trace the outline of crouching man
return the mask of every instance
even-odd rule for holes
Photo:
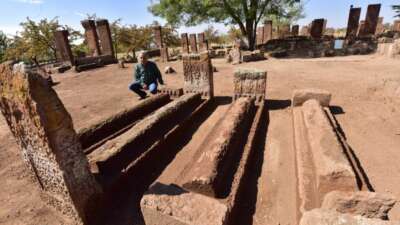
[[[158,82],[162,85],[164,84],[161,74],[157,66],[154,62],[148,61],[148,58],[146,52],[141,52],[139,55],[139,63],[135,66],[134,71],[134,82],[129,85],[129,89],[139,95],[139,99],[144,99],[148,96],[145,90],[148,90],[152,94],[156,94],[157,90]]]

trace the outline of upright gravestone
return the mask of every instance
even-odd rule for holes
[[[381,4],[374,4],[372,5],[368,5],[368,8],[365,21],[365,25],[364,29],[361,30],[360,33],[361,36],[373,35],[375,34],[378,23],[380,10],[381,8]]]
[[[54,35],[55,35],[55,41],[57,52],[57,57],[59,61],[66,62],[68,61],[71,65],[74,65],[74,58],[72,53],[70,44],[68,38],[69,34],[67,30],[59,30],[61,31],[56,31]]]
[[[286,25],[282,25],[278,27],[278,37],[281,39],[283,39],[289,36],[290,34],[290,25],[288,24],[284,24]]]
[[[392,30],[396,32],[400,32],[400,20],[395,20],[393,26]]]
[[[14,137],[22,152],[23,157],[29,169],[32,176],[36,181],[47,201],[58,210],[72,218],[76,224],[91,224],[92,219],[96,217],[95,212],[101,192],[101,188],[90,171],[88,162],[73,126],[72,118],[53,89],[45,78],[35,72],[26,72],[21,68],[14,68],[10,61],[0,65],[0,79],[2,83],[0,87],[0,109]]]
[[[291,35],[294,36],[298,36],[299,34],[299,25],[293,25],[291,29]]]
[[[114,51],[113,44],[112,40],[111,33],[108,20],[104,19],[100,20],[97,20],[96,23],[100,44],[102,55],[109,55],[113,57],[115,57],[115,53]]]
[[[325,19],[316,19],[312,22],[310,32],[311,37],[315,39],[319,39],[323,36],[324,32],[324,26],[326,26],[326,22]]]
[[[182,52],[183,54],[187,53],[186,54],[190,52],[189,49],[189,43],[188,34],[186,33],[182,33],[181,36],[181,42]]]
[[[100,47],[99,44],[99,40],[97,32],[96,25],[94,20],[82,20],[81,23],[85,30],[85,38],[88,45],[89,51],[90,56],[97,56],[101,55]]]
[[[384,17],[379,17],[378,19],[378,23],[376,29],[375,35],[379,35],[383,33],[385,28],[384,27],[383,20],[384,22]]]
[[[191,52],[194,53],[198,53],[198,49],[197,44],[196,34],[190,34],[190,42]]]
[[[257,102],[265,101],[265,97],[267,78],[267,72],[265,71],[254,69],[248,69],[240,68],[235,71],[234,76],[234,94],[233,99],[235,100],[241,97],[255,97]]]
[[[302,26],[301,30],[300,31],[300,35],[303,36],[310,36],[309,26]]]
[[[183,60],[184,84],[183,88],[185,93],[200,93],[205,98],[213,98],[214,94],[213,79],[213,69],[209,55],[208,50],[199,54],[183,54],[182,58]]]
[[[256,43],[257,45],[261,45],[264,44],[264,27],[258,27],[256,33]]]
[[[264,33],[263,42],[264,44],[268,42],[268,41],[272,39],[272,33],[273,31],[272,22],[273,21],[269,20],[264,23]]]
[[[208,42],[205,37],[205,33],[203,32],[204,33],[199,33],[197,37],[198,38],[199,46],[199,50],[200,52],[205,51],[207,51],[209,49],[208,44]]]
[[[354,38],[357,36],[357,32],[359,27],[359,23],[361,12],[361,8],[352,8],[354,7],[350,8],[350,9],[347,28],[346,34],[346,38]]]
[[[169,58],[168,47],[164,45],[163,39],[162,28],[161,26],[156,26],[154,27],[153,28],[155,41],[157,46],[160,50],[161,61],[164,62],[168,62],[169,60]]]

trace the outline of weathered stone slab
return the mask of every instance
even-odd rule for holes
[[[318,100],[321,105],[325,107],[329,106],[331,98],[331,93],[328,92],[324,90],[316,89],[302,89],[300,90],[296,90],[293,92],[292,101],[292,106],[300,106],[306,101],[312,99]]]
[[[257,45],[261,45],[264,44],[264,31],[265,27],[258,27],[256,33],[256,43]]]
[[[321,203],[324,196],[328,193],[335,190],[346,191],[357,191],[358,189],[355,175],[348,160],[345,155],[338,139],[331,125],[329,120],[319,102],[314,98],[303,103],[302,108],[304,124],[307,129],[308,141],[313,156],[313,160],[315,167],[315,173],[317,193]]]
[[[383,20],[384,22],[384,17],[380,17],[379,16],[377,25],[375,35],[379,35],[383,33],[385,29],[384,27]]]
[[[183,89],[181,88],[170,88],[160,87],[162,88],[158,89],[159,92],[164,94],[168,94],[170,97],[175,98],[179,97],[183,95]]]
[[[72,53],[68,38],[69,34],[67,30],[59,30],[61,31],[56,31],[54,35],[55,35],[55,41],[57,52],[57,56],[59,61],[64,62],[68,62],[72,65],[74,65],[74,57]]]
[[[93,217],[93,210],[97,203],[96,199],[101,192],[101,188],[90,172],[88,162],[82,150],[73,126],[72,119],[55,92],[44,78],[37,73],[18,70],[13,71],[11,63],[0,64],[0,79],[2,83],[0,87],[0,109],[6,121],[22,152],[23,157],[31,172],[44,194],[48,197],[48,201],[58,210],[74,219],[77,224],[88,223]]]
[[[216,137],[205,148],[199,158],[194,160],[190,170],[186,175],[182,183],[182,187],[188,190],[213,197],[217,197],[226,186],[226,175],[229,170],[233,170],[232,159],[236,154],[240,154],[241,149],[238,149],[238,141],[242,136],[251,111],[254,103],[250,98],[241,98],[236,101],[228,111],[221,124],[218,128],[220,131]]]
[[[97,143],[115,134],[136,122],[140,119],[161,107],[166,104],[171,100],[167,94],[161,94],[154,96],[150,97],[140,102],[136,105],[130,108],[115,114],[110,117],[103,120],[95,124],[88,127],[82,129],[78,132],[78,136],[81,144],[84,149],[88,148]]]
[[[328,210],[333,210],[340,213],[349,214],[359,215],[368,218],[384,219],[384,220],[388,219],[388,213],[394,206],[396,202],[395,198],[391,195],[372,192],[365,191],[363,192],[346,192],[335,191],[328,193],[325,197],[321,208]]]
[[[365,22],[365,26],[363,30],[362,28],[360,35],[364,36],[369,35],[373,35],[375,34],[378,23],[380,10],[381,8],[381,4],[371,4],[373,5],[368,5],[368,7]]]
[[[262,60],[266,59],[265,58],[264,53],[259,50],[254,50],[256,51],[242,51],[241,56],[242,57],[241,61],[244,62],[252,62]]]
[[[181,41],[182,53],[184,54],[188,54],[190,52],[189,49],[189,42],[188,35],[187,33],[183,33],[182,35],[181,33]]]
[[[310,36],[310,33],[309,26],[303,26],[300,31],[300,35],[303,36]]]
[[[400,20],[395,20],[393,26],[392,30],[396,32],[400,32]]]
[[[230,59],[231,63],[231,64],[236,65],[242,63],[242,50],[241,52],[240,48],[235,47],[229,51],[229,56],[231,60]]]
[[[85,38],[87,42],[89,49],[89,55],[92,56],[97,56],[101,55],[100,45],[99,44],[99,40],[97,32],[96,25],[94,20],[82,20],[81,23],[85,30]]]
[[[206,39],[205,34],[206,33],[199,33],[197,37],[198,38],[199,46],[199,50],[200,52],[207,51],[209,49],[208,42]]]
[[[154,36],[157,47],[161,49],[162,48],[164,47],[163,43],[162,28],[161,26],[154,26],[153,28]]]
[[[290,26],[289,24],[285,24],[285,25],[278,26],[278,38],[283,39],[289,36],[290,34]]]
[[[315,209],[304,214],[301,220],[300,225],[400,225],[400,221],[388,221],[376,219],[371,219],[367,218],[357,215],[343,214],[333,211],[319,209]]]
[[[116,138],[105,143],[105,144],[88,155],[89,160],[93,173],[98,171],[103,174],[113,174],[121,172],[122,169],[128,166],[131,161],[138,157],[149,148],[152,144],[158,140],[173,127],[186,112],[192,110],[196,105],[200,104],[200,94],[188,94],[181,97],[159,109],[149,116],[139,122],[127,131]]]
[[[185,54],[182,56],[183,62],[184,82],[184,86],[183,88],[185,93],[200,93],[203,97],[208,98],[213,98],[214,94],[213,77],[213,68],[211,63],[211,59],[209,56],[208,52],[203,52],[199,54]]]
[[[272,22],[273,21],[269,20],[264,23],[264,33],[263,42],[264,44],[268,42],[268,41],[272,39],[272,30],[273,32]]]
[[[310,32],[311,37],[315,39],[319,39],[323,36],[324,32],[324,27],[326,26],[326,22],[325,19],[314,19],[311,25]]]
[[[108,20],[104,19],[100,20],[97,20],[96,23],[98,34],[100,42],[99,42],[101,49],[101,53],[104,55],[109,55],[115,57],[115,55],[112,38]]]
[[[159,49],[152,49],[154,50],[150,50],[146,51],[147,56],[150,58],[157,57],[161,56],[161,50]]]
[[[364,32],[363,30],[365,29],[365,20],[361,20],[358,28],[357,35],[358,37],[363,35],[363,31]]]
[[[100,66],[117,63],[118,62],[116,58],[114,56],[108,55],[100,55],[102,56],[97,56],[80,58],[76,58],[75,60],[75,64],[76,66],[90,64],[96,63],[97,64]]]
[[[241,97],[255,97],[258,102],[265,100],[265,96],[267,80],[267,72],[255,69],[244,69],[240,68],[235,71],[234,76],[234,94],[233,99],[235,100]]]
[[[357,36],[358,26],[359,28],[359,23],[361,12],[361,8],[350,8],[349,16],[348,21],[346,36],[346,38],[354,38]]]
[[[291,29],[291,35],[294,36],[298,36],[299,34],[299,29],[300,29],[299,25],[293,25]]]
[[[189,38],[190,42],[191,53],[198,53],[197,41],[196,34],[190,34]]]

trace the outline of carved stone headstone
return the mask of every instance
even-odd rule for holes
[[[199,50],[200,52],[205,51],[207,51],[209,49],[208,42],[205,37],[205,33],[199,33],[197,37],[198,38],[199,46]]]
[[[368,7],[365,21],[365,25],[364,29],[360,30],[360,35],[364,36],[367,35],[373,35],[375,34],[378,23],[380,10],[381,8],[381,4],[375,4],[371,5],[368,5]]]
[[[188,34],[186,33],[182,33],[181,36],[181,43],[182,51],[183,55],[185,52],[186,54],[189,53],[189,43]]]
[[[89,48],[89,55],[92,56],[97,56],[101,55],[99,40],[97,32],[96,25],[94,20],[82,20],[81,23],[85,30],[85,38]]]
[[[199,54],[185,54],[182,56],[183,62],[184,80],[184,84],[183,88],[185,93],[201,93],[204,98],[213,98],[214,94],[213,81],[213,68],[211,63],[211,59],[207,51]]]
[[[265,43],[272,39],[272,30],[273,32],[272,25],[272,21],[269,20],[264,23],[264,32],[263,43]]]
[[[98,204],[97,199],[102,190],[90,171],[87,159],[84,154],[74,129],[72,119],[54,90],[44,78],[35,72],[26,72],[18,68],[12,68],[12,64],[8,62],[0,65],[0,79],[2,83],[0,87],[0,109],[14,137],[22,152],[23,157],[33,176],[42,190],[46,200],[58,210],[69,216],[79,224],[88,224],[94,216],[93,211]]]
[[[74,65],[74,57],[72,53],[70,44],[69,43],[68,36],[69,34],[67,30],[59,30],[61,31],[56,31],[54,35],[55,35],[55,41],[57,52],[57,56],[59,61],[61,61],[66,62],[66,61],[70,62],[71,65]]]
[[[289,36],[290,34],[290,25],[286,24],[285,25],[279,26],[278,29],[278,37],[281,39],[283,39]]]
[[[258,27],[256,33],[256,43],[257,45],[261,45],[264,44],[264,27]]]
[[[197,41],[196,34],[190,34],[190,42],[191,52],[194,53],[198,53]]]
[[[346,36],[346,38],[354,38],[357,36],[358,26],[359,28],[359,23],[361,12],[361,8],[350,8],[349,16],[348,21]]]
[[[258,102],[264,101],[265,97],[267,73],[268,72],[255,69],[246,69],[240,68],[235,71],[234,76],[234,94],[233,99],[235,100],[241,97],[255,97]]]
[[[291,31],[291,35],[294,36],[298,36],[299,34],[299,25],[293,25]]]
[[[312,38],[318,39],[322,37],[324,33],[324,27],[326,26],[326,22],[325,19],[316,19],[312,22],[310,30],[310,34]]]
[[[101,20],[97,20],[96,23],[99,38],[100,42],[101,51],[103,55],[110,55],[114,57],[115,57],[114,49],[112,40],[111,33],[108,20],[103,19]]]

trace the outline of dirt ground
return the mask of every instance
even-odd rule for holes
[[[302,88],[320,88],[330,91],[333,96],[332,103],[334,112],[346,136],[348,142],[360,161],[375,191],[392,194],[400,200],[400,132],[400,62],[371,55],[313,59],[272,59],[233,66],[220,59],[212,60],[218,71],[214,75],[214,87],[216,96],[231,96],[233,87],[233,69],[239,67],[259,68],[268,71],[267,97],[269,106],[269,123],[262,162],[257,171],[258,175],[254,194],[256,198],[252,215],[246,223],[257,225],[293,224],[297,216],[294,212],[296,205],[296,188],[290,101],[293,89]],[[127,89],[132,79],[132,65],[125,69],[119,69],[117,65],[111,65],[104,68],[78,73],[70,72],[54,75],[53,79],[60,83],[54,87],[73,118],[77,130],[96,122],[136,103],[136,96]],[[3,118],[0,117],[0,210],[0,224],[29,224],[33,225],[52,224],[68,224],[67,220],[45,204],[40,197],[39,190],[30,177],[23,164],[19,150],[15,143]],[[190,149],[206,137],[209,126],[221,117],[227,106],[222,103],[193,136],[192,140],[183,148]],[[177,74],[163,75],[168,87],[181,87],[183,82],[181,61],[167,63],[177,70]],[[166,182],[173,180],[178,174],[173,174],[174,168],[180,169],[185,165],[176,160],[168,168],[169,172],[162,175],[159,180]],[[400,203],[392,211],[390,215],[391,219],[400,220]],[[191,155],[190,151],[183,152],[175,158],[185,160]],[[158,63],[161,70],[167,65],[163,63]]]

